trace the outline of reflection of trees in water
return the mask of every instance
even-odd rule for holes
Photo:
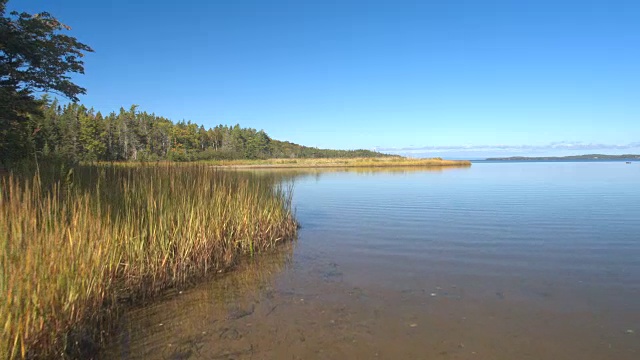
[[[346,173],[354,173],[360,175],[371,175],[384,174],[401,175],[413,173],[430,172],[462,171],[471,168],[468,166],[434,166],[432,167],[400,166],[398,167],[380,167],[322,168],[282,168],[260,169],[237,169],[233,171],[246,172],[258,177],[267,177],[275,181],[280,181],[281,183],[294,182],[299,179],[314,178],[318,180],[325,174]]]

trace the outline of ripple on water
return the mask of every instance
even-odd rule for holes
[[[300,177],[295,186],[294,200],[302,227],[298,241],[281,252],[246,263],[237,271],[144,308],[129,312],[123,319],[119,332],[103,358],[208,358],[325,358],[638,359],[640,348],[635,332],[640,326],[640,221],[640,167],[621,166],[617,163],[479,163],[470,168],[440,171],[316,173],[313,177]]]

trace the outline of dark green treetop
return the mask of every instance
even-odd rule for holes
[[[8,87],[14,90],[53,92],[64,96],[74,101],[78,100],[77,95],[86,93],[85,89],[73,83],[70,78],[69,73],[84,73],[83,60],[84,53],[93,51],[90,47],[69,36],[62,34],[61,31],[71,29],[46,12],[35,14],[12,12],[9,17],[5,16],[7,0],[0,0],[0,68],[0,85],[4,88]]]
[[[93,51],[90,47],[61,32],[71,29],[47,12],[34,14],[11,12],[7,17],[6,12],[7,0],[0,0],[0,159],[3,163],[16,160],[27,155],[33,149],[31,145],[33,129],[28,125],[30,115],[39,113],[41,102],[35,99],[34,92],[49,92],[64,96],[75,102],[80,94],[84,94],[86,90],[71,81],[70,74],[77,73],[84,74],[83,59],[84,53]]]

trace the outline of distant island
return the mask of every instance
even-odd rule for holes
[[[558,157],[525,157],[521,156],[505,157],[488,158],[485,160],[500,161],[550,161],[573,160],[636,160],[640,160],[640,155],[636,154],[611,155],[599,154],[586,154],[584,155],[578,155]]]

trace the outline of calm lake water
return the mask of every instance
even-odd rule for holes
[[[282,176],[294,180],[294,200],[301,227],[298,240],[275,253],[244,262],[237,271],[125,314],[116,337],[103,353],[102,358],[151,359],[312,359],[640,359],[640,163],[608,162],[565,162],[561,163],[476,163],[470,168],[431,170],[282,171]]]

